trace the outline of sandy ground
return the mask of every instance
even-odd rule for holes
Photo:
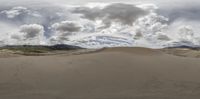
[[[0,99],[200,99],[200,59],[198,58],[181,57],[163,53],[161,51],[142,48],[114,48],[112,49],[106,49],[102,51],[88,54],[72,55],[65,55],[65,54],[45,56],[28,56],[6,57],[0,57]]]

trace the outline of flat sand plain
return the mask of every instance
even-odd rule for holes
[[[169,54],[163,51],[143,48],[111,48],[95,52],[78,54],[60,54],[56,55],[34,56],[12,55],[8,55],[4,53],[0,53],[0,99],[200,99],[200,58],[190,57],[183,57],[177,56],[175,52]]]

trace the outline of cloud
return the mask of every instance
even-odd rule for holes
[[[199,36],[200,26],[199,22],[200,15],[199,6],[195,6],[188,2],[193,2],[194,0],[174,0],[173,2],[169,0],[124,0],[113,0],[109,1],[103,0],[75,0],[71,2],[78,3],[83,3],[80,5],[69,5],[71,1],[61,0],[16,0],[12,1],[6,0],[0,0],[0,29],[1,33],[0,39],[0,43],[11,44],[41,44],[37,41],[43,41],[42,37],[56,43],[53,44],[62,43],[67,44],[78,41],[83,42],[83,46],[87,41],[89,45],[94,46],[97,44],[110,44],[110,46],[119,45],[128,40],[134,45],[136,44],[140,45],[144,44],[145,47],[161,45],[174,41],[180,42],[185,41],[191,41],[193,42],[194,38]],[[183,25],[189,25],[193,28],[177,28]],[[90,1],[97,1],[100,3],[94,3],[86,4]],[[187,1],[188,5],[183,7],[185,1]],[[136,1],[141,1],[141,5],[134,2]],[[200,43],[196,38],[194,42]],[[109,2],[121,2],[119,3],[107,3]],[[118,40],[123,37],[126,40]],[[180,20],[180,24],[176,22],[179,22],[176,20]],[[147,4],[143,2],[149,1]],[[86,38],[91,37],[91,40]],[[155,2],[158,6],[154,5]],[[176,23],[178,25],[172,25]]]
[[[19,15],[23,13],[27,13],[30,11],[26,9],[28,8],[22,7],[13,7],[12,9],[8,10],[1,11],[1,14],[5,14],[8,18],[14,18]]]
[[[39,23],[37,24],[42,23],[43,23],[43,19],[41,14],[39,14],[41,13],[37,11],[26,7],[21,6],[18,6],[14,7],[10,7],[3,10],[0,9],[0,21],[6,22],[12,24],[19,25],[28,24]]]
[[[52,25],[52,29],[53,27],[56,31],[63,32],[79,32],[81,29],[81,24],[80,26],[77,22],[69,21],[63,21],[60,23],[56,23]]]
[[[127,25],[132,25],[134,21],[138,19],[138,18],[147,14],[148,12],[142,9],[131,4],[115,3],[108,5],[101,9],[101,8],[96,7],[92,8],[88,7],[78,7],[74,9],[73,13],[78,13],[83,15],[82,17],[86,19],[93,20],[93,21],[95,20],[102,19],[105,25],[110,26],[110,23],[111,25],[112,21],[116,21],[122,24]]]
[[[18,40],[22,40],[22,36],[18,35],[20,34],[16,35],[18,34],[14,34],[10,36],[11,39]]]
[[[179,38],[186,41],[192,41],[190,40],[194,39],[194,32],[192,27],[190,26],[181,26],[180,28],[179,26],[178,32]]]
[[[61,21],[63,22],[56,23],[51,26],[51,30],[52,29],[54,33],[53,34],[49,39],[51,43],[55,43],[55,44],[59,43],[63,43],[67,41],[69,41],[69,37],[73,35],[79,34],[82,30],[83,26],[79,23],[75,21]]]
[[[169,22],[171,23],[175,21],[180,19],[184,19],[190,21],[194,20],[195,21],[199,21],[200,19],[200,8],[199,6],[195,6],[196,5],[192,6],[188,6],[174,7],[164,8],[160,8],[157,12],[162,15],[167,17],[171,20]]]
[[[20,32],[23,33],[26,39],[31,39],[39,36],[43,36],[44,30],[43,26],[36,24],[32,24],[28,25],[22,25],[20,28]]]
[[[27,17],[29,17],[31,20],[33,17],[37,18],[41,18],[41,16],[38,12],[27,8],[22,6],[15,6],[17,7],[13,7],[5,10],[0,11],[0,15],[1,17],[5,17],[9,19],[13,19],[11,20],[16,19],[23,21],[21,20]]]
[[[157,39],[163,41],[167,41],[171,40],[166,34],[162,33],[158,33]]]

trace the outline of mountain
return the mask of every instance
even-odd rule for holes
[[[9,45],[1,47],[0,46],[0,50],[6,49],[9,50],[17,51],[28,52],[40,53],[44,53],[49,51],[62,50],[72,50],[83,49],[83,48],[76,46],[69,45],[63,44],[59,44],[57,45],[48,46],[46,45]]]

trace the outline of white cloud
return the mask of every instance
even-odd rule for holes
[[[94,7],[76,7],[73,12],[74,13],[78,13],[83,15],[82,17],[86,19],[92,20],[97,21],[95,20],[101,19],[106,26],[107,27],[109,27],[113,21],[118,22],[125,25],[132,25],[134,21],[138,19],[138,18],[147,14],[148,14],[148,11],[147,11],[135,6],[136,5],[121,3],[112,3],[102,8]]]
[[[27,44],[38,45],[44,43],[44,38],[45,40],[44,35],[44,27],[38,24],[31,24],[27,25],[24,25],[20,26],[19,32],[15,34],[11,35],[11,38],[16,40],[22,43],[23,44]]]
[[[57,43],[63,43],[67,44],[71,42],[75,42],[78,41],[83,42],[82,44],[93,42],[90,46],[97,44],[100,46],[105,43],[111,46],[121,43],[122,45],[128,40],[129,42],[125,44],[135,44],[140,45],[144,44],[145,47],[160,45],[166,44],[168,41],[172,41],[183,42],[179,40],[181,37],[188,40],[193,42],[193,38],[199,34],[200,29],[198,29],[200,26],[198,21],[200,18],[200,13],[198,4],[198,0],[129,0],[84,0],[75,0],[71,1],[61,0],[0,0],[0,29],[1,33],[0,39],[0,43],[10,44],[8,41],[12,42],[12,44],[16,44],[16,42],[23,44],[41,44],[44,40],[44,38],[51,39],[51,41],[55,41]],[[188,25],[188,22],[190,22],[189,26],[193,28],[186,28],[178,29],[178,27]],[[194,35],[189,35],[191,30]],[[97,1],[99,3],[91,3],[91,1],[95,2]],[[178,18],[181,22],[179,23],[177,22]],[[200,41],[195,39],[195,42],[200,42]],[[78,5],[70,5],[73,3]],[[86,39],[90,37],[93,39]],[[179,19],[185,19],[183,21]],[[154,5],[157,4],[158,6]]]
[[[24,33],[24,34],[27,39],[34,38],[40,36],[42,36],[44,32],[44,30],[43,26],[36,24],[31,24],[29,25],[22,25],[20,28],[20,32],[23,33]]]
[[[28,8],[22,7],[13,7],[13,8],[9,10],[5,10],[0,13],[5,14],[7,14],[5,15],[9,18],[14,18],[19,15],[23,13],[27,13],[30,11],[26,9]]]
[[[51,27],[54,31],[54,33],[52,37],[50,37],[51,44],[52,42],[55,43],[65,43],[63,42],[69,41],[69,36],[75,35],[80,33],[82,30],[83,26],[77,22],[75,21],[61,21],[63,22],[53,24]]]

